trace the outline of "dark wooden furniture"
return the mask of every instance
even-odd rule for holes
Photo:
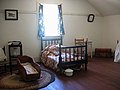
[[[12,66],[13,62],[17,62],[16,59],[18,55],[21,55],[22,57],[22,43],[19,41],[9,41],[8,44],[9,55],[9,59],[10,71],[11,75],[12,73]]]
[[[54,44],[58,44],[62,45],[63,44],[62,37],[63,36],[57,37],[58,36],[54,37],[41,37],[41,52],[46,46]]]
[[[80,69],[81,64],[85,64],[85,71],[87,71],[88,56],[87,53],[87,42],[85,45],[75,46],[61,46],[63,47],[59,46],[59,62],[58,67],[60,68],[60,72],[61,72],[65,69],[63,68],[69,67],[69,66],[74,68],[74,67],[78,66]],[[62,58],[62,54],[63,50],[65,54],[65,58],[64,56],[65,60],[65,62]],[[69,54],[69,57],[66,55]],[[67,59],[69,59],[69,63],[68,60]],[[84,53],[83,51],[84,48]]]
[[[74,66],[74,65],[77,66],[81,66],[81,64],[85,64],[85,71],[87,71],[88,56],[87,51],[87,41],[84,45],[72,46],[61,46],[62,44],[62,37],[59,37],[59,39],[57,38],[58,39],[53,38],[55,39],[50,39],[46,40],[48,39],[42,39],[41,37],[41,47],[43,51],[43,46],[45,45],[46,46],[52,44],[59,44],[59,60],[58,69],[59,67],[61,74],[64,70],[64,68]],[[62,54],[63,50],[65,54],[64,60],[63,61]],[[83,48],[85,51],[86,52],[82,52]],[[69,62],[67,61],[69,58]],[[66,55],[69,54],[69,56]]]
[[[41,70],[40,65],[35,62],[34,59],[29,56],[23,55],[25,56],[18,56],[17,58],[17,62],[19,74],[20,74],[22,78],[26,81],[31,81],[36,80],[40,78]],[[28,70],[29,68],[30,70],[31,71]],[[28,73],[26,72],[29,71]],[[34,72],[35,71],[37,72]],[[29,73],[30,72],[32,73]]]
[[[110,48],[95,48],[95,57],[112,57],[112,49]]]

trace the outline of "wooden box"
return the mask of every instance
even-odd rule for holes
[[[110,48],[95,48],[95,57],[112,57],[112,49]]]

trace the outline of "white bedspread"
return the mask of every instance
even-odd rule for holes
[[[115,53],[114,62],[120,62],[120,42],[119,42],[116,47]]]

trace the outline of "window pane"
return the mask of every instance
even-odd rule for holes
[[[58,9],[57,5],[49,4],[45,4],[43,8],[44,9],[43,12],[44,19],[45,31],[45,36],[59,36],[60,34],[59,35],[58,25],[59,21],[58,18]]]

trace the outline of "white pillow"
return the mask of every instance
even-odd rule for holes
[[[8,58],[6,57],[2,48],[0,48],[0,61],[4,61],[4,59]]]

